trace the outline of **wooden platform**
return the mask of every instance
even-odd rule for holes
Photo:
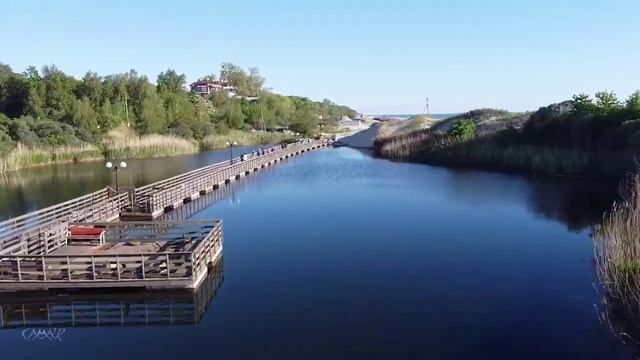
[[[92,225],[106,229],[105,243],[65,243],[47,254],[37,255],[8,255],[0,256],[0,290],[40,290],[62,288],[120,288],[127,287],[196,289],[207,275],[208,269],[222,254],[222,236],[221,221],[144,222],[128,223],[83,223],[83,226]]]

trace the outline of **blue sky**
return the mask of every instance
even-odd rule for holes
[[[53,1],[1,0],[0,5],[0,61],[20,71],[28,65],[55,64],[64,71],[79,77],[89,69],[103,75],[136,69],[154,81],[159,72],[172,68],[187,75],[188,81],[216,71],[222,61],[229,61],[244,67],[258,67],[267,79],[267,86],[280,93],[308,96],[314,99],[329,98],[367,113],[416,113],[422,111],[425,96],[429,96],[432,112],[459,112],[479,107],[497,107],[516,111],[534,109],[542,105],[567,99],[574,93],[610,89],[625,97],[640,86],[640,0],[555,0],[496,0],[380,1],[376,0],[270,1]]]

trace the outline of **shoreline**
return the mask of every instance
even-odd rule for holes
[[[284,142],[296,138],[278,133],[254,134],[248,131],[238,131],[218,136],[214,139],[210,138],[205,138],[199,141],[188,140],[165,135],[152,134],[147,136],[155,138],[153,143],[144,144],[142,140],[134,138],[126,139],[126,142],[114,142],[108,145],[108,141],[98,144],[85,144],[74,147],[64,146],[40,148],[29,148],[19,146],[10,152],[6,156],[0,157],[0,174],[7,175],[13,172],[27,169],[62,164],[72,164],[105,160],[116,158],[129,159],[148,159],[196,154],[223,149],[227,146],[222,146],[226,141],[237,142],[237,146],[253,146]]]

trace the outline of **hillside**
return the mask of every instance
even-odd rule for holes
[[[531,114],[512,114],[483,109],[469,112],[437,124],[433,128],[397,135],[376,141],[374,147],[375,152],[381,156],[449,166],[459,166],[560,175],[603,177],[620,177],[637,166],[635,160],[640,153],[640,92],[635,92],[625,101],[619,101],[613,92],[598,92],[595,100],[586,95],[577,95],[571,100],[543,107]]]
[[[437,121],[424,115],[417,115],[405,120],[392,120],[374,123],[369,128],[351,135],[339,139],[340,142],[352,147],[361,148],[373,148],[374,142],[377,139],[406,134],[414,131],[431,128]]]
[[[530,115],[526,113],[514,113],[503,110],[485,108],[481,109],[472,110],[463,114],[445,119],[435,124],[431,127],[435,131],[446,133],[459,121],[466,119],[472,120],[475,124],[477,131],[484,134],[499,131],[511,127],[520,128],[526,122]]]

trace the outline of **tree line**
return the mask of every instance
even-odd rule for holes
[[[231,63],[223,63],[219,70],[220,77],[229,81],[237,90],[237,96],[232,96],[223,90],[204,97],[190,92],[186,87],[186,76],[170,69],[159,74],[154,85],[147,77],[132,70],[126,73],[101,76],[94,72],[88,72],[80,79],[66,74],[54,65],[44,66],[39,70],[31,65],[20,73],[13,71],[8,65],[0,64],[0,152],[6,152],[18,143],[29,146],[50,145],[72,145],[85,142],[94,142],[110,130],[119,126],[128,126],[141,135],[153,133],[177,135],[189,139],[199,140],[206,136],[224,133],[229,129],[251,130],[287,127],[296,132],[312,135],[324,127],[335,125],[341,115],[356,116],[355,111],[345,106],[337,105],[326,99],[320,102],[313,101],[305,97],[279,95],[264,87],[265,80],[255,68],[245,70]],[[213,74],[203,77],[207,79],[215,79],[217,75]]]

